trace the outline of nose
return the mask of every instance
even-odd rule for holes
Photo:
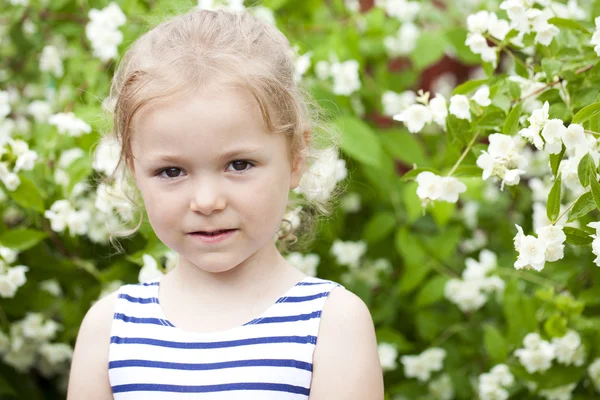
[[[225,195],[220,188],[218,183],[212,183],[205,179],[202,183],[196,183],[190,203],[190,210],[197,213],[208,215],[213,212],[223,210],[226,205]]]

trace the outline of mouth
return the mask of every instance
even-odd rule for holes
[[[227,233],[237,230],[238,229],[222,229],[224,230],[205,231],[201,231],[191,232],[190,234],[194,235],[211,236],[216,236]]]

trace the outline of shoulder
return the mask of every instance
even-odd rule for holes
[[[94,303],[87,312],[80,326],[73,355],[69,379],[67,399],[91,398],[96,399],[112,399],[112,393],[108,379],[108,355],[110,343],[110,335],[115,307],[119,292],[115,291]]]
[[[383,375],[377,349],[377,342],[372,318],[369,310],[365,303],[358,296],[342,287],[336,287],[331,291],[323,309],[321,319],[316,348],[313,359],[313,377],[311,388],[310,400],[319,400],[337,398],[343,398],[349,400],[383,400]]]

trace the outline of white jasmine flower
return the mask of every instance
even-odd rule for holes
[[[420,35],[420,31],[418,27],[411,23],[404,23],[399,29],[395,36],[388,36],[384,38],[384,45],[387,51],[388,56],[393,57],[406,56],[413,52],[416,47],[417,41]]]
[[[537,131],[538,131],[545,125],[548,120],[549,116],[549,104],[547,100],[541,108],[534,110],[528,120],[531,126]]]
[[[412,91],[405,91],[401,93],[396,93],[392,91],[385,91],[382,96],[383,113],[389,116],[393,116],[400,113],[410,106],[416,103],[416,94]]]
[[[333,92],[337,95],[349,96],[354,92],[360,89],[361,83],[359,73],[359,63],[355,60],[349,60],[341,63],[335,63],[331,65],[331,76],[333,76],[334,82]]]
[[[544,143],[541,137],[539,132],[539,128],[532,126],[528,128],[524,128],[519,131],[519,135],[527,139],[531,143],[539,150],[543,150]]]
[[[296,207],[295,209],[285,214],[284,217],[285,220],[290,221],[290,223],[293,229],[297,229],[300,225],[301,222],[300,215],[302,208],[303,207]]]
[[[18,256],[18,252],[9,248],[1,246],[0,247],[0,257],[2,257],[7,264],[11,264],[15,262],[16,261]],[[0,266],[2,265],[0,260]]]
[[[570,150],[579,147],[587,147],[587,143],[586,138],[584,131],[583,126],[579,124],[570,124],[566,130],[561,132],[563,134],[561,138],[566,148]]]
[[[530,235],[524,236],[522,228],[518,225],[516,225],[518,232],[514,239],[515,249],[520,253],[514,264],[515,269],[534,269],[538,271],[542,270],[545,264],[546,259],[545,254],[547,246],[547,243],[543,240]]]
[[[395,370],[397,367],[397,362],[398,352],[396,348],[393,344],[383,342],[383,343],[378,344],[378,352],[381,365],[383,370]]]
[[[444,295],[449,301],[455,304],[465,313],[471,312],[479,309],[487,302],[487,296],[482,292],[478,283],[471,281],[465,281],[453,278],[448,281],[445,286]]]
[[[68,200],[59,200],[54,202],[50,209],[45,211],[44,216],[50,220],[52,230],[56,232],[63,232],[67,225],[67,220],[69,215],[73,210]]]
[[[434,122],[439,125],[445,129],[447,114],[448,116],[448,108],[446,100],[444,96],[440,93],[436,93],[436,95],[429,103],[429,108],[431,112]]]
[[[57,332],[61,327],[61,325],[52,320],[46,320],[42,314],[38,313],[27,313],[25,318],[17,323],[19,328],[22,329],[22,333],[24,337],[37,341],[42,342],[54,339]]]
[[[480,400],[497,400],[501,399],[506,400],[510,396],[506,389],[512,385],[515,380],[508,367],[504,364],[498,364],[492,368],[489,373],[484,373],[479,376],[478,383],[478,392]]]
[[[562,338],[553,338],[551,343],[555,346],[556,360],[565,365],[570,365],[581,366],[584,361],[582,354],[584,355],[580,336],[576,331],[570,330]]]
[[[543,389],[538,392],[539,395],[547,400],[572,400],[572,392],[578,384],[573,382],[572,384],[564,385],[556,388],[550,389]]]
[[[299,186],[293,191],[303,195],[309,200],[324,201],[329,197],[335,188],[336,184],[346,178],[347,174],[347,170],[345,166],[345,160],[338,158],[337,153],[334,149],[328,148],[320,153],[317,159],[302,176]]]
[[[115,171],[121,154],[121,150],[118,141],[111,135],[107,135],[102,138],[94,153],[94,159],[92,165],[93,168],[98,171],[103,172],[107,175],[111,175]]]
[[[552,154],[559,154],[562,149],[562,138],[566,135],[567,129],[564,125],[562,120],[558,119],[551,119],[546,122],[542,131],[541,135],[544,139],[546,143],[545,150]]]
[[[401,0],[386,0],[382,2],[387,14],[392,17],[396,18],[403,22],[409,22],[414,21],[416,17],[419,13],[421,9],[421,4],[415,1]]]
[[[300,56],[297,56],[295,62],[295,81],[299,81],[306,72],[311,66],[311,62],[312,52],[308,52]]]
[[[587,371],[595,388],[597,392],[600,392],[600,358],[597,358],[588,366]]]
[[[402,356],[401,361],[404,366],[404,372],[407,378],[417,378],[420,382],[425,382],[429,380],[432,372],[440,371],[443,367],[443,361],[446,355],[446,351],[441,348],[430,348],[419,355],[413,356]]]
[[[44,101],[38,100],[34,100],[27,106],[27,111],[29,115],[33,116],[36,122],[46,122],[52,113],[52,109],[50,104]]]
[[[68,168],[75,160],[80,158],[86,154],[81,148],[77,147],[66,150],[62,152],[58,161],[58,166],[64,169]]]
[[[483,10],[473,14],[469,15],[467,18],[467,25],[469,32],[478,33],[482,34],[486,32],[488,28],[489,24],[490,12]]]
[[[466,96],[462,95],[455,95],[450,98],[450,103],[449,112],[457,117],[457,118],[462,119],[471,120],[470,107],[469,100]]]
[[[472,99],[482,107],[486,107],[490,105],[491,101],[489,97],[490,93],[489,86],[485,85],[482,85],[476,92],[472,97]]]
[[[544,372],[548,370],[551,366],[552,361],[555,357],[555,350],[552,344],[540,338],[539,334],[535,333],[529,333],[524,339],[523,343],[525,347],[515,350],[515,354],[519,359],[520,362],[529,373]]]
[[[429,392],[435,399],[440,400],[450,400],[454,399],[455,395],[455,391],[450,376],[447,374],[442,374],[439,378],[433,380],[428,384],[428,388]]]
[[[400,121],[405,123],[409,132],[413,133],[417,133],[421,131],[425,125],[433,120],[433,116],[430,109],[424,105],[418,104],[413,104],[399,114],[393,116],[394,120]]]
[[[545,25],[541,26],[537,29],[537,33],[534,39],[534,43],[539,43],[545,46],[549,46],[555,36],[557,36],[561,31],[554,25],[546,23]]]
[[[330,251],[336,258],[337,264],[344,265],[354,268],[358,267],[361,257],[366,253],[367,245],[363,240],[357,242],[347,241],[346,242],[336,239],[333,244]]]
[[[465,45],[469,47],[471,51],[475,54],[481,54],[489,49],[487,42],[484,36],[479,33],[469,33],[465,41]]]
[[[143,265],[139,273],[138,278],[139,282],[145,282],[159,277],[165,274],[160,270],[159,270],[157,261],[149,254],[144,254],[142,257],[143,261]]]
[[[58,113],[51,116],[48,120],[49,123],[57,127],[59,133],[64,134],[68,134],[69,136],[78,137],[85,133],[91,133],[91,127],[86,123],[82,120],[77,118],[71,111],[67,113]]]
[[[58,280],[54,279],[50,279],[43,281],[39,282],[39,288],[57,297],[61,296],[63,293],[62,289]]]
[[[456,178],[452,177],[442,177],[428,171],[423,171],[415,179],[418,184],[417,194],[422,200],[426,202],[430,200],[441,200],[454,203],[458,201],[459,194],[466,191],[466,186]]]
[[[60,56],[59,51],[55,46],[50,45],[46,45],[42,51],[40,59],[40,70],[45,72],[49,72],[59,78],[63,76],[64,72],[62,61]]]
[[[330,64],[326,61],[320,60],[322,61],[318,61],[315,65],[315,73],[317,77],[321,80],[325,80],[329,78],[330,76]]]
[[[270,24],[271,25],[276,25],[276,21],[275,16],[273,10],[267,7],[262,6],[252,7],[251,10],[252,14],[262,20]]]
[[[108,6],[101,10],[95,9],[91,9],[88,14],[90,21],[86,26],[86,37],[90,40],[93,50],[93,54],[101,60],[105,62],[109,60],[117,57],[118,53],[117,47],[123,41],[123,34],[117,29],[126,23],[126,17],[115,2],[111,2]]]
[[[297,252],[291,252],[285,259],[296,268],[308,275],[313,277],[317,275],[317,267],[320,261],[320,258],[318,254],[311,254],[303,255]]]
[[[496,47],[490,47],[488,48],[483,50],[481,53],[482,60],[485,62],[491,63],[495,69],[496,65],[497,67],[497,62],[498,56]]]
[[[491,12],[489,16],[488,25],[487,29],[491,35],[495,38],[499,40],[503,41],[510,30],[511,30],[509,22],[503,19],[499,19],[495,13]]]

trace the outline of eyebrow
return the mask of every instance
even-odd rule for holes
[[[250,155],[258,153],[262,151],[262,147],[253,147],[249,148],[242,148],[230,150],[225,152],[218,156],[220,160],[230,159],[240,155]],[[151,162],[170,162],[179,163],[184,161],[184,159],[178,155],[164,154],[156,154],[148,157]]]

